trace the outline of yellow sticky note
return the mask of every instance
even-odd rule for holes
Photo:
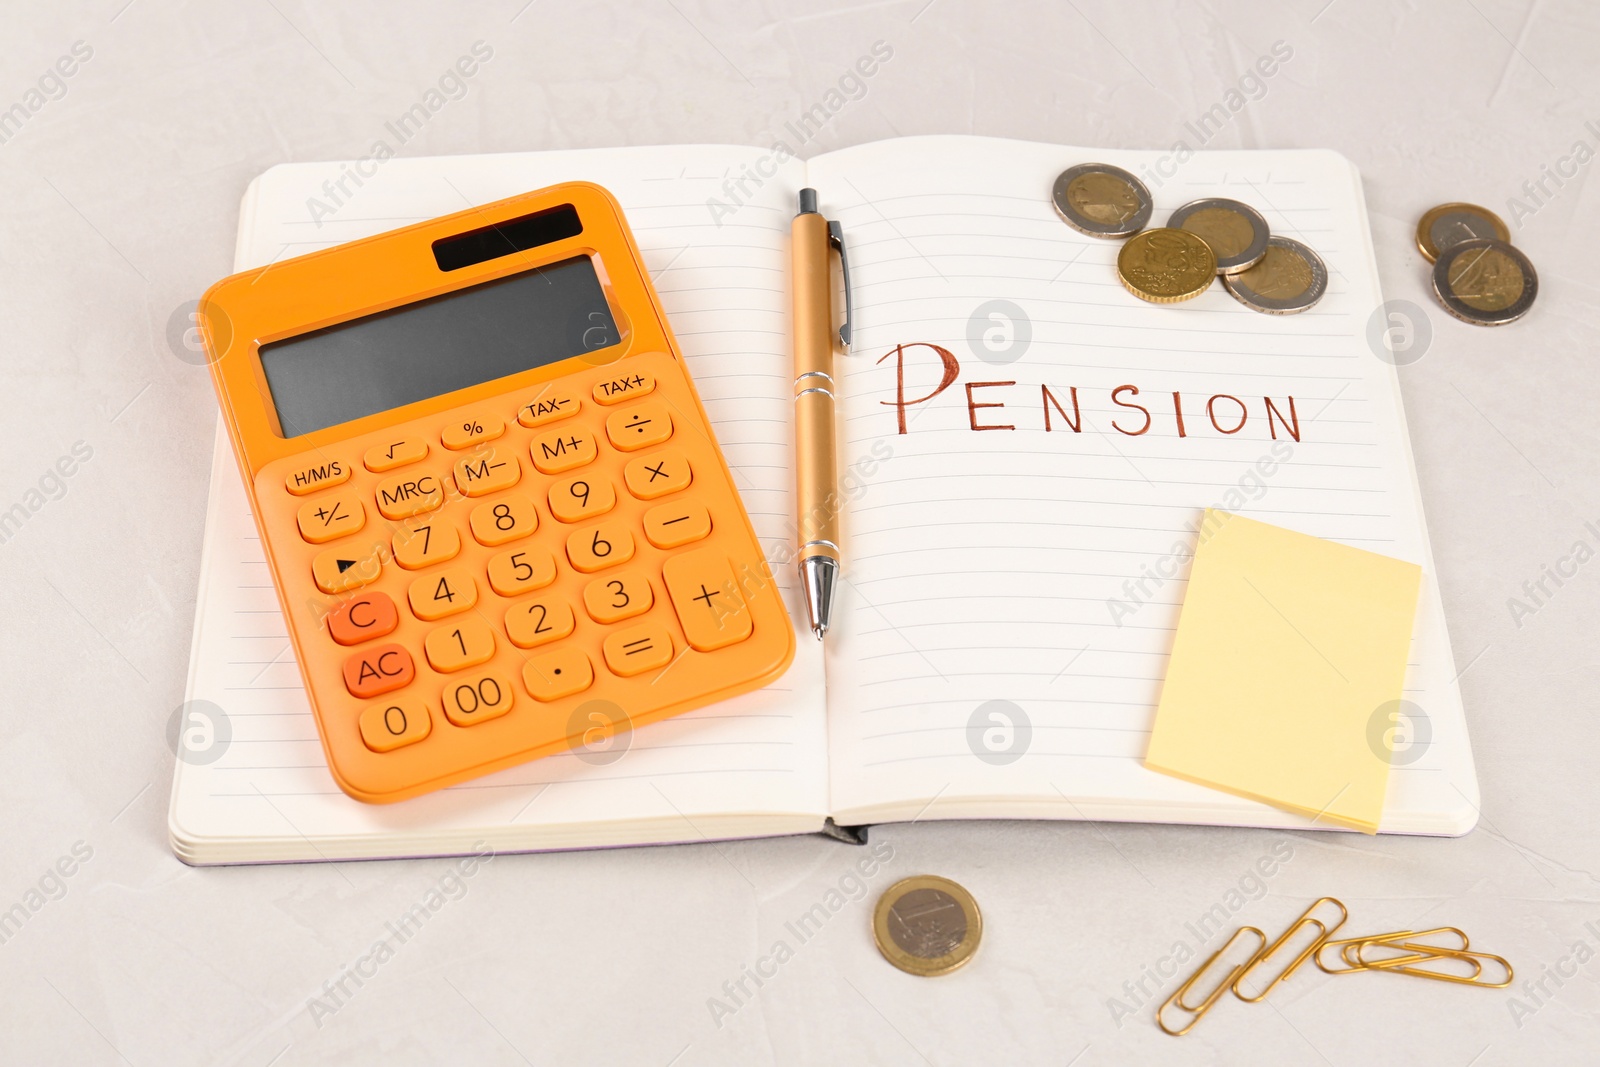
[[[1151,769],[1369,833],[1376,833],[1390,771],[1388,746],[1372,742],[1371,722],[1401,697],[1421,575],[1417,565],[1208,508],[1203,523],[1146,760]]]

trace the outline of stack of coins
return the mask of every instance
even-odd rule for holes
[[[1527,313],[1537,295],[1538,279],[1530,260],[1511,244],[1508,227],[1494,212],[1473,204],[1455,202],[1440,205],[1427,212],[1419,222],[1416,235],[1419,251],[1433,265],[1432,282],[1435,296],[1449,314],[1476,325],[1500,325],[1514,321]]]
[[[1327,271],[1320,257],[1303,243],[1271,234],[1263,215],[1248,205],[1232,199],[1208,198],[1187,203],[1172,213],[1165,227],[1145,230],[1154,206],[1147,187],[1133,174],[1108,164],[1088,163],[1069,168],[1055,180],[1051,201],[1065,222],[1087,235],[1110,239],[1127,239],[1116,260],[1119,279],[1134,296],[1155,303],[1177,303],[1204,293],[1218,275],[1234,298],[1256,311],[1271,314],[1294,314],[1312,307],[1326,291]]]

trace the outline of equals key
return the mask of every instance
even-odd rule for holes
[[[630,677],[650,670],[666,667],[673,659],[674,650],[671,636],[663,626],[651,624],[619,631],[608,636],[603,645],[603,654],[607,665],[613,673],[622,677]]]

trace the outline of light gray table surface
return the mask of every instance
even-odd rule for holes
[[[0,945],[0,1063],[513,1063],[1504,1064],[1593,1062],[1600,1025],[1600,844],[1595,767],[1600,563],[1588,563],[1520,618],[1508,603],[1600,525],[1596,163],[1600,142],[1600,10],[1579,0],[1488,0],[1008,5],[967,0],[715,6],[678,0],[622,5],[516,0],[459,4],[101,1],[8,6],[0,58],[0,397],[0,512],[43,485],[46,499],[1,545],[0,910],[43,888],[45,902]],[[168,317],[231,267],[241,191],[272,163],[355,157],[477,40],[495,57],[403,153],[423,155],[685,142],[768,143],[881,39],[895,55],[803,154],[909,133],[968,132],[1085,146],[1169,148],[1278,40],[1294,57],[1210,141],[1210,147],[1337,148],[1362,169],[1385,295],[1427,308],[1433,340],[1401,380],[1483,791],[1479,829],[1456,841],[1111,824],[923,823],[874,830],[894,851],[887,875],[942,872],[972,889],[988,920],[978,959],[954,976],[921,981],[887,967],[869,939],[871,897],[851,902],[730,1017],[710,1005],[858,860],[860,852],[816,838],[497,858],[332,1014],[309,1006],[451,867],[447,860],[191,870],[171,856],[165,822],[173,758],[162,733],[185,687],[216,405],[204,370],[173,355]],[[1518,987],[1494,992],[1384,976],[1298,975],[1261,1007],[1226,1002],[1186,1039],[1157,1033],[1146,1004],[1124,1019],[1111,1002],[1163,961],[1190,921],[1243,883],[1252,894],[1237,917],[1273,930],[1320,893],[1342,896],[1367,929],[1455,923],[1517,964]],[[1526,321],[1497,331],[1456,324],[1432,303],[1412,227],[1432,203],[1463,198],[1512,212],[1515,239],[1541,270],[1540,301]],[[1290,855],[1256,893],[1251,869],[1276,847]],[[93,454],[58,483],[46,476],[81,441]],[[71,77],[45,77],[81,41]]]

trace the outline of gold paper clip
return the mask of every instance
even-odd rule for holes
[[[1327,938],[1348,919],[1348,911],[1341,901],[1331,897],[1321,897],[1306,909],[1272,944],[1261,951],[1233,980],[1231,987],[1236,997],[1249,1003],[1257,1003],[1265,999],[1272,989],[1292,975],[1307,959],[1316,954]],[[1248,996],[1241,992],[1241,986],[1249,973],[1284,947],[1302,928],[1314,925],[1321,933],[1304,949],[1268,984],[1256,995]],[[1326,902],[1339,908],[1340,918],[1330,925],[1312,917],[1312,913]]]
[[[1173,1036],[1183,1036],[1202,1018],[1231,986],[1243,969],[1247,968],[1257,959],[1267,943],[1266,934],[1256,927],[1245,926],[1240,928],[1187,979],[1157,1011],[1156,1020],[1160,1029]],[[1183,997],[1210,968],[1245,934],[1255,934],[1261,945],[1247,958],[1236,965],[1198,1006],[1191,1007],[1183,1001]],[[1190,1021],[1180,1029],[1175,1030],[1168,1027],[1162,1016],[1175,1003],[1180,1010],[1192,1015]]]
[[[1361,954],[1367,944],[1355,947],[1356,961],[1369,970],[1384,970],[1438,981],[1482,986],[1488,988],[1506,988],[1514,980],[1514,971],[1509,961],[1498,955],[1462,949],[1446,949],[1400,941],[1385,943],[1382,947],[1404,950],[1422,955],[1404,955],[1376,961],[1367,961]],[[1475,967],[1472,975],[1461,975],[1426,969],[1416,965],[1420,963],[1446,959],[1464,961]],[[1505,971],[1503,979],[1494,982],[1480,981],[1483,968],[1479,961],[1491,961]]]
[[[1404,939],[1415,943],[1425,938],[1452,933],[1460,942],[1458,949],[1465,950],[1469,948],[1468,936],[1462,931],[1452,927],[1442,927],[1418,932],[1408,930],[1376,935],[1367,935],[1345,939],[1324,941],[1313,955],[1313,961],[1319,969],[1329,974],[1350,974],[1371,968],[1351,954],[1353,949],[1358,954],[1361,947],[1367,944],[1385,944]],[[1335,950],[1337,955],[1347,965],[1343,967],[1330,967],[1322,961],[1322,954],[1330,949]],[[1433,954],[1430,950],[1427,954],[1395,958],[1394,963],[1416,963],[1431,958]]]

